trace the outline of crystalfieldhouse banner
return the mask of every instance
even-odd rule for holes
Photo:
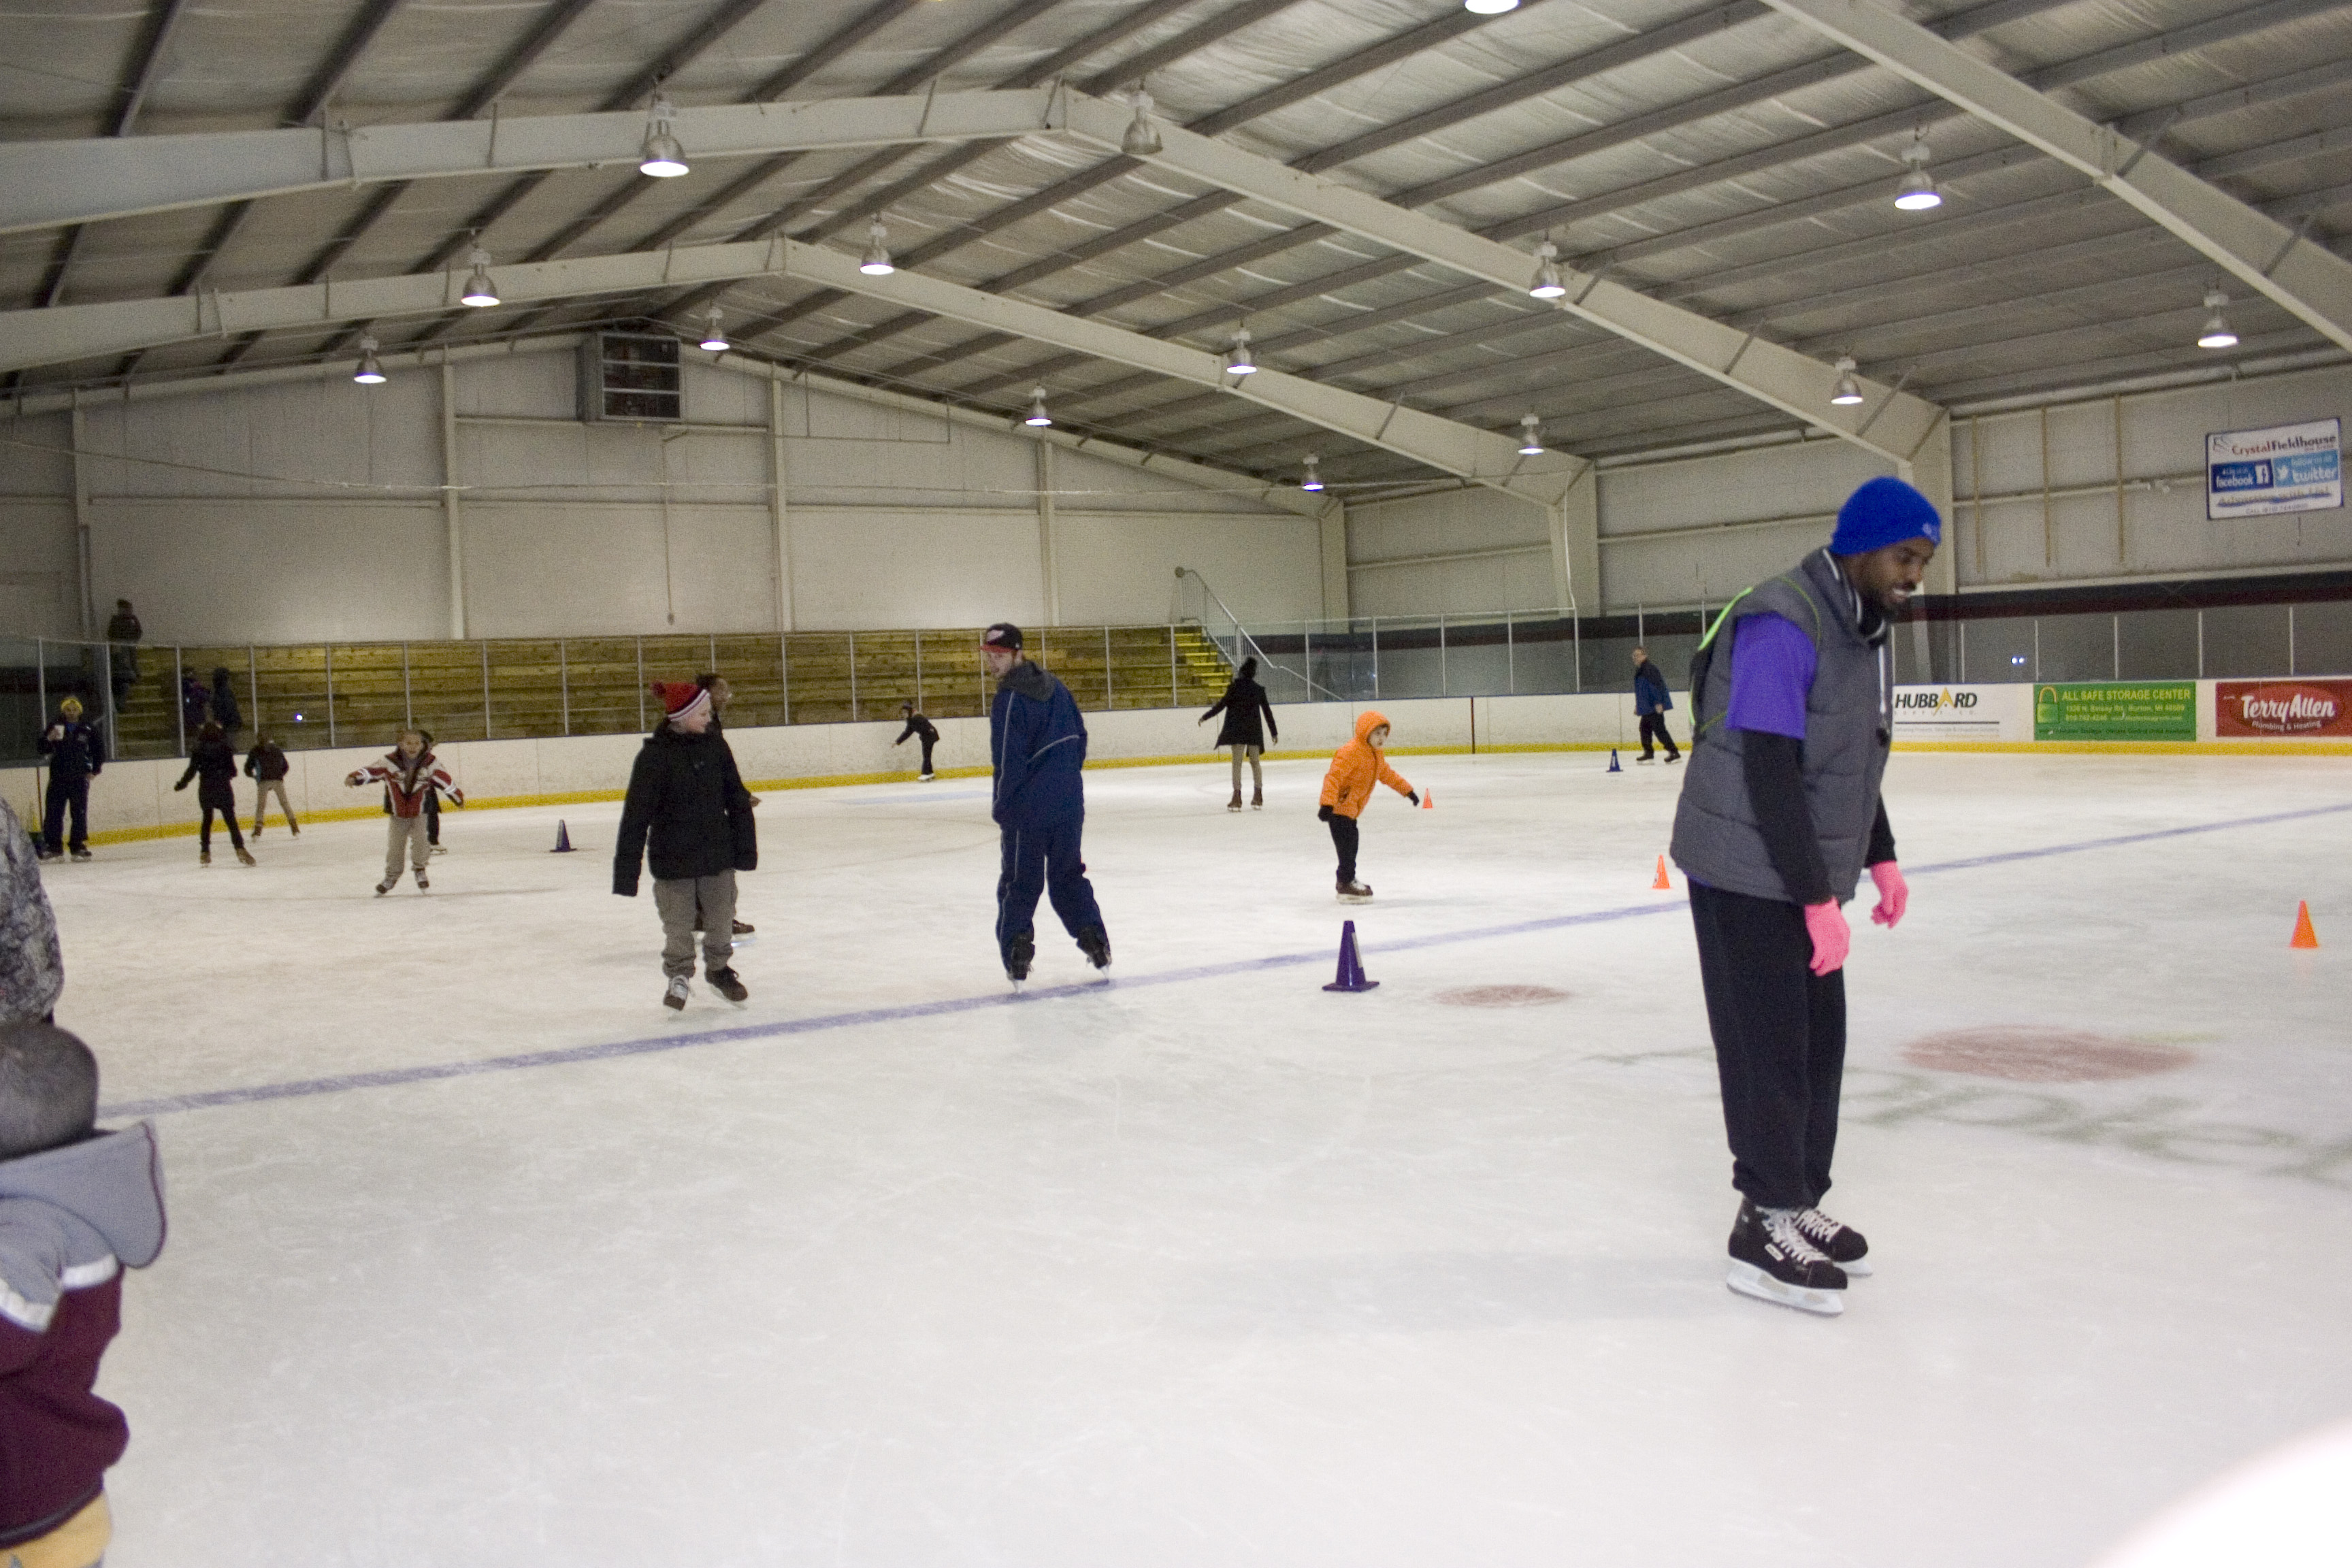
[[[2036,741],[2196,741],[2196,685],[2194,681],[2148,683],[2041,683],[2034,688],[2034,737]]]
[[[2352,680],[2286,680],[2268,681],[2220,681],[2216,687],[2216,735],[2226,738],[2274,737],[2352,738]]]
[[[2343,506],[2339,417],[2263,429],[2208,434],[2208,520],[2337,509]]]

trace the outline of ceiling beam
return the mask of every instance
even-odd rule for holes
[[[1895,388],[1865,385],[1865,402],[1851,409],[1829,404],[1836,372],[1815,359],[1680,307],[1656,300],[1605,278],[1565,268],[1560,308],[1613,333],[1896,462],[1908,462],[1944,416],[1937,405]],[[1354,189],[1172,126],[1160,132],[1161,149],[1147,160],[1512,291],[1525,293],[1534,265],[1527,253]],[[1073,91],[1057,109],[1070,131],[1116,148],[1131,116],[1125,107]]]
[[[323,190],[492,174],[533,172],[637,163],[646,127],[645,113],[633,110],[379,126],[350,130],[311,128],[14,143],[0,165],[0,234]],[[1045,130],[1048,89],[1022,91],[856,98],[679,110],[675,118],[677,135],[696,162],[789,151],[1010,138]]]
[[[2341,347],[2352,350],[2352,265],[2163,157],[2074,111],[2006,73],[1868,0],[1767,0],[1777,9],[2071,167],[2197,249],[2242,283],[2270,299]]]
[[[497,277],[504,300],[522,303],[770,276],[862,295],[1045,342],[1211,388],[1227,383],[1221,357],[914,273],[868,277],[844,253],[776,238],[677,251],[551,261],[501,268]],[[167,300],[117,302],[0,313],[0,370],[73,360],[242,331],[331,328],[349,321],[434,313],[456,305],[460,280],[453,271]],[[1523,458],[1513,438],[1269,370],[1241,381],[1232,394],[1438,469],[1547,505],[1559,503],[1590,468],[1585,460],[1560,452]]]

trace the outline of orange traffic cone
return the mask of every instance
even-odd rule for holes
[[[1421,794],[1420,808],[1425,810],[1433,810],[1433,796],[1432,793],[1424,789]]]
[[[1653,884],[1653,890],[1671,890],[1673,885],[1669,877],[1664,858],[1662,854],[1658,858],[1655,879]]]
[[[2291,949],[2317,949],[2320,945],[2309,913],[2307,900],[2301,900],[2299,904],[2296,921],[2290,944]]]

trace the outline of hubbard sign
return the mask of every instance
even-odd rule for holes
[[[2194,681],[2137,684],[2122,683],[2043,684],[2034,687],[2034,739],[2038,741],[2196,741],[2196,686]]]

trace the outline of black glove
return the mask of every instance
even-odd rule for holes
[[[187,786],[187,781],[184,779],[175,784],[173,787],[175,791],[184,790]]]
[[[1328,823],[1334,819],[1334,808],[1328,805],[1323,805],[1318,807],[1318,819],[1322,822]]]
[[[1407,793],[1409,801],[1413,806],[1418,807],[1420,804],[1420,798],[1416,793],[1409,790]]]

